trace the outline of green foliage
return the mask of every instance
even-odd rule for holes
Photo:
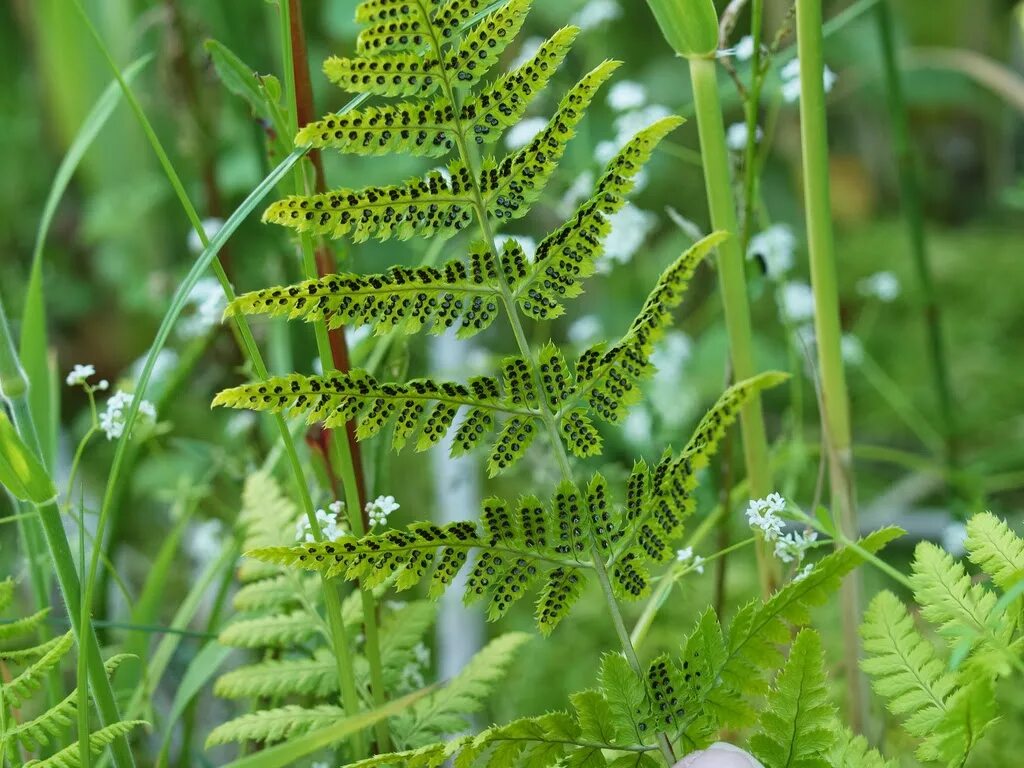
[[[1020,655],[1023,644],[1016,619],[1007,609],[1007,601],[982,583],[974,581],[962,563],[926,541],[916,548],[911,583],[921,616],[952,644],[952,656],[948,662],[919,631],[903,603],[889,591],[878,594],[869,606],[862,629],[866,656],[862,667],[872,677],[874,690],[884,699],[891,713],[905,718],[902,726],[910,735],[921,739],[916,753],[921,760],[941,762],[949,766],[962,766],[997,718],[995,688],[998,679],[1020,669]],[[1000,589],[1012,589],[1019,581],[1019,565],[1024,543],[1007,526],[988,512],[970,519],[966,547],[970,560],[980,565]]]
[[[753,752],[767,768],[833,768],[825,756],[834,746],[836,741],[833,726],[835,711],[829,700],[824,665],[824,655],[819,634],[806,628],[799,633],[790,650],[789,659],[779,675],[767,700],[768,706],[759,717],[758,730],[751,740]]]
[[[147,725],[144,721],[125,721],[112,724],[91,732],[88,739],[90,756],[96,757],[110,744],[117,739],[126,735],[139,726]],[[25,768],[83,768],[81,751],[79,744],[75,743],[42,760],[32,760],[25,764]]]
[[[836,734],[836,739],[828,758],[832,768],[897,768],[896,763],[885,759],[878,751],[870,747],[865,737],[855,734],[846,727],[834,723],[833,728]]]

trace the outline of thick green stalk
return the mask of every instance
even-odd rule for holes
[[[717,260],[721,290],[729,339],[734,380],[741,381],[756,375],[753,347],[753,338],[745,277],[745,268],[728,161],[728,154],[718,89],[715,60],[711,58],[690,58],[689,62],[712,228],[730,233],[731,237],[719,246]],[[740,419],[745,463],[749,480],[749,491],[752,497],[761,498],[773,491],[768,446],[760,396],[755,394],[741,410]],[[762,542],[756,549],[762,592],[766,597],[771,594],[777,581],[773,565],[765,546]]]
[[[94,629],[87,613],[80,611],[82,603],[82,589],[56,501],[51,501],[36,508],[57,579],[80,652],[85,656],[89,682],[101,722],[105,727],[121,720],[116,700],[106,672]],[[0,395],[9,405],[15,427],[30,449],[43,460],[28,398],[29,385],[20,365],[3,306],[0,299]],[[122,736],[110,745],[117,768],[129,768],[135,764],[127,739]]]
[[[888,0],[881,0],[874,11],[881,50],[889,114],[897,165],[897,172],[914,267],[923,299],[923,316],[928,343],[930,367],[944,429],[946,461],[951,475],[955,473],[957,462],[957,432],[939,306],[936,295],[928,252],[921,198],[920,178],[912,147],[902,84],[897,61],[891,8]]]
[[[820,0],[797,0],[797,32],[801,85],[800,108],[805,208],[812,285],[815,303],[814,317],[823,408],[824,442],[827,447],[831,498],[836,529],[849,539],[857,539],[848,395],[841,351],[841,331],[830,195],[828,138],[823,76],[822,13]],[[844,579],[841,603],[847,677],[849,723],[856,732],[862,728],[864,702],[862,677],[859,672],[859,582],[855,572]]]

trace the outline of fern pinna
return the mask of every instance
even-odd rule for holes
[[[4,668],[4,680],[0,685],[0,763],[36,768],[77,768],[83,765],[81,745],[72,731],[72,723],[79,721],[79,704],[82,699],[89,700],[75,689],[58,702],[40,712],[33,701],[42,690],[47,676],[57,674],[60,666],[75,648],[74,637],[70,631],[29,647],[7,648],[13,642],[23,643],[29,637],[38,636],[50,611],[44,609],[29,616],[0,624],[0,663]],[[97,725],[88,735],[88,751],[94,757],[99,756],[109,744],[145,723],[141,721],[122,721]],[[13,601],[15,584],[9,579],[0,583],[0,612],[6,611]],[[106,673],[112,676],[121,664],[132,657],[126,654],[111,656],[105,663]]]

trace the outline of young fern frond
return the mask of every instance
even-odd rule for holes
[[[220,634],[218,640],[224,645],[240,648],[285,647],[303,643],[326,631],[324,626],[304,610],[298,610],[291,613],[260,616],[237,620],[228,625]]]
[[[15,709],[19,708],[25,700],[34,695],[41,687],[47,674],[53,670],[69,652],[74,643],[74,635],[69,631],[54,642],[45,643],[45,650],[39,652],[23,670],[0,688],[0,703]]]
[[[967,524],[967,539],[965,544],[970,560],[982,569],[1001,590],[1009,590],[1024,578],[1024,540],[1013,532],[1005,522],[989,512],[973,515]]]
[[[270,660],[240,667],[224,674],[217,679],[213,692],[222,698],[235,699],[254,697],[277,698],[300,695],[316,697],[322,699],[338,691],[337,665],[330,653],[324,649],[318,649],[311,658],[301,658],[278,660]]]
[[[812,630],[803,629],[797,636],[791,647],[788,661],[777,678],[766,709],[760,714],[758,731],[751,739],[752,752],[768,768],[835,768],[825,756],[835,746],[836,738],[833,728],[835,709],[830,703],[824,666],[824,653],[819,635]]]
[[[264,742],[274,742],[301,735],[330,725],[345,717],[345,712],[341,707],[330,705],[321,705],[310,707],[295,705],[287,705],[279,708],[263,709],[242,715],[213,729],[206,740],[207,747],[235,742],[253,741]]]
[[[43,623],[50,612],[50,608],[44,608],[31,615],[8,622],[0,625],[0,642],[5,642],[29,636],[36,632]]]
[[[147,725],[144,721],[121,721],[90,732],[88,741],[90,755],[94,757],[99,755],[107,746],[117,739],[125,736],[137,727]],[[83,768],[81,751],[79,743],[75,743],[68,746],[51,756],[41,760],[31,760],[25,764],[24,768]]]
[[[866,739],[860,735],[856,735],[851,731],[837,722],[832,725],[836,736],[836,741],[828,755],[829,764],[834,768],[899,768],[894,761],[886,760],[883,755],[876,750],[871,748]]]

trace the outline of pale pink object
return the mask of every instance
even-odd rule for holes
[[[705,750],[701,750],[690,753],[675,764],[674,768],[765,768],[758,760],[745,751],[731,744],[723,742],[717,742]]]

